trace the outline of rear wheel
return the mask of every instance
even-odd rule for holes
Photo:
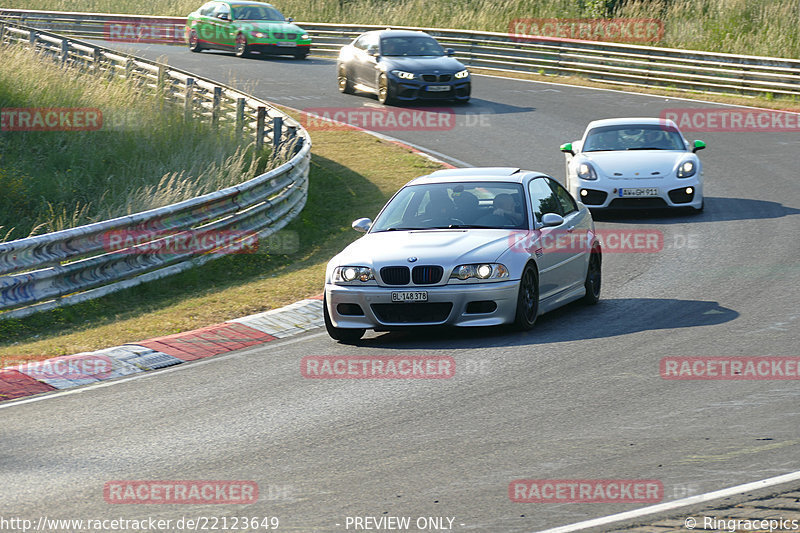
[[[390,105],[394,104],[394,89],[385,74],[381,74],[378,81],[378,100],[381,104]]]
[[[235,55],[238,57],[248,57],[250,54],[250,49],[248,45],[247,40],[244,34],[238,33],[235,39]]]
[[[351,80],[347,76],[347,72],[345,66],[340,66],[338,76],[338,88],[341,93],[351,94],[355,91]]]
[[[586,293],[582,301],[586,304],[592,305],[598,303],[600,298],[601,282],[601,265],[602,261],[601,250],[598,245],[591,250],[585,283],[585,287]]]
[[[345,344],[357,342],[364,334],[366,329],[356,328],[338,328],[333,325],[329,315],[326,297],[323,297],[323,311],[325,327],[328,333],[331,338]]]
[[[538,274],[534,265],[530,263],[525,267],[520,280],[514,328],[523,331],[527,331],[533,328],[538,315],[539,297]]]
[[[188,44],[190,51],[195,52],[202,52],[203,48],[200,43],[199,38],[195,30],[191,30],[189,37],[189,41]]]

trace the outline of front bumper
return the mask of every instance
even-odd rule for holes
[[[402,101],[425,100],[458,100],[465,101],[469,99],[471,94],[471,81],[469,77],[462,80],[455,80],[447,82],[427,82],[420,80],[407,80],[392,77],[391,80],[394,86],[396,99]],[[448,86],[448,91],[435,91],[429,90],[429,87],[443,87]]]
[[[491,326],[512,323],[515,317],[519,286],[518,280],[500,282],[478,283],[466,283],[458,285],[401,287],[325,285],[325,296],[331,321],[336,328],[390,329],[394,327],[444,325],[451,326]],[[396,303],[391,301],[392,291],[427,291],[429,300],[424,303]],[[354,304],[360,308],[361,315],[352,314],[355,309]],[[484,302],[493,302],[497,307],[487,313],[492,306]],[[478,305],[470,302],[483,302]]]
[[[666,183],[661,180],[654,184],[644,184],[640,182],[635,184],[626,184],[623,179],[609,183],[610,180],[578,180],[578,184],[572,194],[590,209],[641,209],[680,208],[691,207],[699,210],[703,203],[702,184],[697,178],[693,177],[679,180],[671,179]],[[659,190],[657,196],[636,197],[622,197],[622,188],[655,188]],[[686,192],[690,187],[691,193]]]

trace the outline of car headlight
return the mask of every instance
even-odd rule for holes
[[[458,72],[453,76],[457,79],[461,79],[465,78],[469,76],[469,71],[466,69],[463,70]]]
[[[677,178],[687,178],[693,176],[696,172],[696,166],[693,161],[687,160],[680,164],[677,171]]]
[[[592,165],[587,163],[580,163],[577,170],[577,174],[578,178],[585,180],[597,180],[597,175]]]
[[[370,267],[358,266],[339,266],[334,269],[333,274],[333,283],[352,282],[357,281],[366,282],[374,279],[373,271]]]
[[[466,280],[472,278],[483,280],[497,280],[509,277],[509,271],[505,265],[497,263],[483,263],[481,264],[468,264],[456,266],[450,276],[450,279]]]
[[[252,32],[251,35],[252,37],[257,38],[262,38],[266,37],[266,34],[262,32]]]
[[[299,38],[302,40],[309,40],[310,38],[308,34],[304,34]]]
[[[399,70],[393,70],[392,73],[398,77],[402,79],[408,79],[410,80],[415,78],[415,74],[413,73],[408,72]]]

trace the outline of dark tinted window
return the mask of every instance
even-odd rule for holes
[[[541,224],[542,214],[551,213],[561,214],[561,204],[553,190],[549,185],[547,178],[536,178],[530,182],[529,188],[534,216],[537,222]]]
[[[209,2],[200,8],[200,10],[198,11],[200,15],[207,16],[211,16],[217,6],[218,5],[214,2]]]
[[[262,5],[232,4],[234,19],[237,20],[255,20],[278,21],[285,21],[285,17],[277,10],[270,6]]]
[[[577,211],[577,205],[568,191],[562,186],[554,180],[547,180],[550,186],[559,202],[561,209],[560,213],[562,216],[566,216],[571,213]]]
[[[381,55],[388,56],[441,56],[445,55],[444,51],[437,41],[431,37],[425,36],[409,36],[407,37],[388,37],[381,39]]]

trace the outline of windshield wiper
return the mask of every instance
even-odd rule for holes
[[[664,148],[654,147],[638,147],[634,148],[628,148],[626,149],[630,151],[637,150],[665,150]]]

